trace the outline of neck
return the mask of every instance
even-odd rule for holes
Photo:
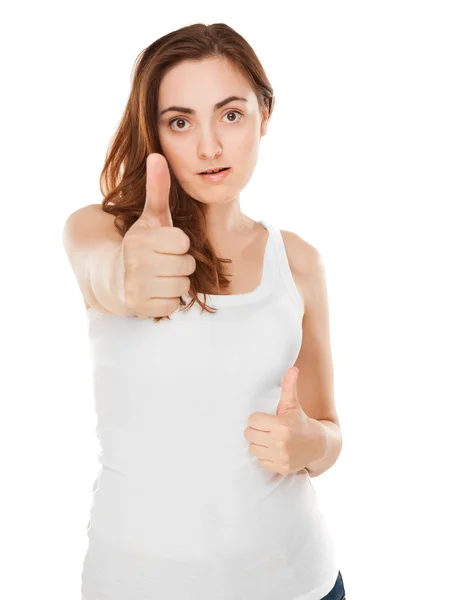
[[[212,245],[224,245],[233,241],[246,239],[248,235],[251,236],[257,223],[245,215],[240,211],[239,201],[234,202],[221,205],[208,205],[206,212],[206,233],[209,240]]]

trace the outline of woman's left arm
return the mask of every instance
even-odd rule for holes
[[[299,403],[306,415],[318,422],[318,436],[322,432],[325,439],[323,456],[307,467],[311,477],[318,476],[330,468],[338,459],[342,446],[342,436],[334,396],[334,379],[330,335],[328,298],[324,265],[320,254],[317,249],[297,235],[291,232],[282,231],[290,266],[298,289],[304,301],[304,313],[302,323],[302,344],[295,365],[299,370],[297,385]]]

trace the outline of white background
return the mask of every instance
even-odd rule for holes
[[[341,457],[331,470],[312,480],[337,547],[348,600],[426,600],[457,597],[458,529],[457,459],[458,379],[458,161],[459,157],[458,22],[456,2],[379,1],[255,3],[175,2],[23,2],[2,11],[1,55],[3,80],[2,105],[2,340],[1,499],[2,597],[80,600],[80,579],[93,482],[99,469],[86,317],[83,302],[62,246],[62,230],[66,217],[77,208],[102,201],[98,180],[107,148],[128,98],[132,65],[140,51],[167,32],[194,22],[225,22],[244,36],[256,51],[275,90],[276,106],[253,178],[240,197],[244,213],[296,233],[319,249],[327,269],[336,400],[344,441]]]

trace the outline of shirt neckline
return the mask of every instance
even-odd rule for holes
[[[271,289],[273,281],[273,272],[272,265],[269,264],[273,256],[273,247],[274,237],[270,226],[263,220],[258,221],[268,232],[268,237],[265,245],[265,249],[263,257],[262,276],[260,283],[255,289],[249,292],[237,294],[205,294],[198,291],[196,295],[203,303],[206,298],[206,304],[211,305],[215,307],[240,305],[253,302],[267,295]],[[184,295],[187,302],[192,297],[188,294]]]

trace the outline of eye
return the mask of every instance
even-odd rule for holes
[[[243,115],[243,113],[237,110],[231,110],[227,112],[224,116],[234,113],[234,114],[238,114],[241,118],[235,121],[230,121],[236,123],[240,121]],[[169,127],[171,127],[172,123],[176,122],[177,121],[183,121],[187,122],[187,119],[186,119],[182,117],[177,117],[179,118],[172,119],[169,123]],[[174,131],[178,131],[183,130],[185,128],[181,127],[178,129],[170,128]]]

